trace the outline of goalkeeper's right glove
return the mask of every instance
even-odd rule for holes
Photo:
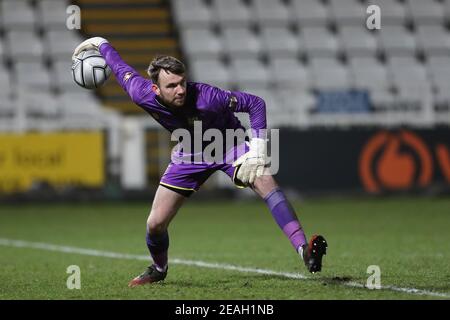
[[[236,178],[246,185],[253,185],[256,179],[264,174],[264,170],[266,162],[266,138],[252,138],[250,142],[250,150],[246,153],[237,159],[232,165],[234,167],[239,167],[238,172],[237,170]]]
[[[73,60],[83,51],[92,50],[96,50],[98,51],[100,46],[105,43],[109,42],[105,39],[101,37],[94,37],[86,40],[76,47],[73,54],[72,59]]]

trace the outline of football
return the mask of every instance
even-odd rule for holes
[[[100,87],[108,78],[111,74],[111,70],[103,57],[98,51],[94,50],[82,51],[73,61],[72,64],[72,73],[74,81],[80,86],[87,89],[92,89]]]

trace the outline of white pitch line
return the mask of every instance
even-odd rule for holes
[[[127,254],[75,247],[56,245],[47,243],[33,242],[0,238],[0,245],[10,247],[28,248],[67,253],[71,253],[99,257],[104,257],[109,258],[135,260],[150,261],[149,255],[139,255]],[[265,269],[242,267],[228,264],[212,263],[201,261],[187,260],[174,258],[169,260],[170,263],[204,268],[219,269],[224,270],[277,276],[292,279],[300,279],[304,280],[312,278],[299,273],[295,273],[283,272]],[[414,288],[405,288],[387,285],[389,286],[381,286],[381,290],[388,290],[417,295],[421,295],[450,298],[450,294],[435,292],[427,290],[422,290]],[[351,281],[339,283],[349,287],[360,288],[367,288],[362,284]]]

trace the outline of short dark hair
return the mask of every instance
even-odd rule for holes
[[[153,83],[159,84],[159,78],[160,70],[163,69],[172,73],[179,75],[185,74],[185,65],[179,60],[174,57],[170,56],[156,56],[150,64],[147,71]]]

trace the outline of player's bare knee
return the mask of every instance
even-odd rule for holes
[[[162,221],[150,220],[149,222],[148,220],[147,226],[148,232],[151,234],[160,234],[164,233],[167,229],[167,225],[166,223]]]
[[[146,223],[147,227],[147,231],[150,231],[150,227],[152,224],[152,219],[151,214],[147,219]]]
[[[166,231],[168,224],[164,219],[158,218],[158,215],[154,215],[150,214],[149,218],[147,220],[147,229],[150,234],[160,234]]]
[[[263,198],[271,191],[278,186],[274,178],[271,174],[266,174],[257,178],[252,186],[252,188],[259,196]]]

